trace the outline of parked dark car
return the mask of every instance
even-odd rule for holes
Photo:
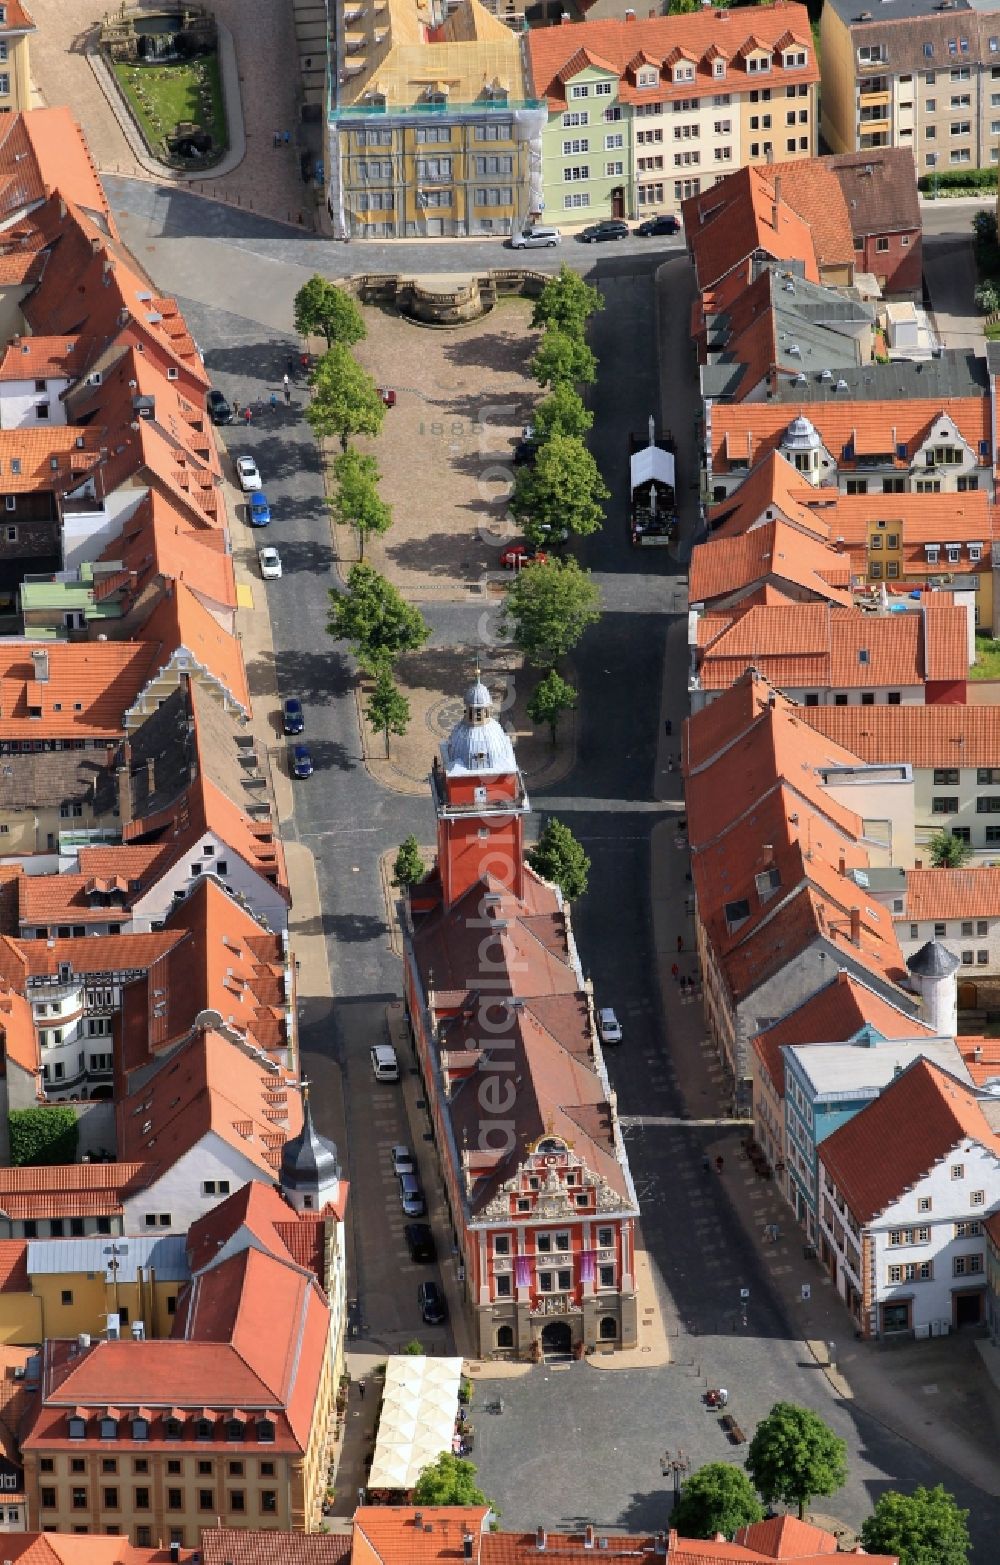
[[[637,235],[644,237],[663,235],[673,235],[679,233],[681,225],[677,217],[672,214],[662,214],[646,220],[639,224],[635,231]]]
[[[581,240],[587,243],[626,239],[630,231],[628,226],[624,221],[616,219],[607,219],[585,228],[580,235]]]
[[[314,770],[314,765],[311,752],[306,744],[299,743],[292,746],[292,772],[294,777],[299,780],[303,780],[311,776]]]
[[[533,439],[520,439],[514,448],[513,462],[515,466],[520,466],[534,463],[538,450],[538,443]]]
[[[423,1223],[409,1223],[404,1226],[404,1236],[411,1260],[415,1262],[434,1262],[437,1257],[436,1245],[430,1225]]]
[[[304,714],[301,702],[297,697],[289,697],[284,700],[282,709],[283,731],[285,735],[298,735],[304,731]]]
[[[434,1281],[425,1281],[418,1285],[417,1295],[423,1322],[429,1325],[441,1325],[447,1320],[447,1305],[441,1290]]]
[[[231,405],[220,391],[213,388],[207,393],[206,402],[207,410],[213,423],[217,425],[223,425],[231,423],[233,419],[233,413]]]

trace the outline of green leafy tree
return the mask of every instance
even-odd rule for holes
[[[846,1482],[846,1444],[812,1411],[788,1402],[778,1402],[758,1426],[749,1448],[746,1467],[764,1502],[797,1503],[800,1519],[809,1501],[815,1497],[831,1495]]]
[[[512,633],[514,643],[533,666],[550,669],[575,646],[586,629],[600,618],[599,594],[591,576],[571,560],[550,560],[520,571],[507,593],[503,611],[503,631]]]
[[[384,735],[387,760],[390,753],[390,735],[403,736],[408,728],[411,714],[409,702],[399,689],[394,680],[391,668],[386,662],[377,668],[374,686],[369,696],[366,708],[366,716],[370,724]]]
[[[577,703],[577,693],[574,687],[552,668],[538,684],[527,704],[527,713],[533,723],[540,726],[546,723],[549,727],[552,745],[556,744],[557,728],[563,712],[573,709]]]
[[[531,322],[533,328],[555,328],[582,339],[590,316],[604,308],[604,301],[598,289],[586,283],[579,274],[563,264],[558,274],[547,280],[534,306]]]
[[[336,342],[317,362],[311,376],[313,396],[306,410],[306,417],[317,438],[339,437],[342,447],[346,452],[349,435],[355,434],[378,435],[386,411],[373,378],[357,364],[346,346]]]
[[[408,1356],[426,1356],[426,1350],[423,1344],[417,1339],[413,1339],[403,1347],[403,1353]]]
[[[592,383],[596,378],[596,359],[587,345],[579,338],[556,328],[551,328],[544,333],[542,340],[530,363],[531,373],[541,386],[554,386],[561,384]]]
[[[871,1516],[861,1525],[861,1544],[870,1553],[898,1555],[900,1565],[966,1565],[971,1547],[967,1524],[968,1511],[960,1509],[941,1484],[933,1488],[919,1487],[910,1495],[890,1490],[880,1497]]]
[[[599,530],[604,518],[602,503],[610,496],[593,457],[579,437],[553,433],[541,447],[534,463],[519,467],[510,503],[512,512],[521,522],[529,539],[536,544],[543,544],[547,537],[558,537],[563,528],[583,537]]]
[[[383,534],[392,524],[392,510],[378,494],[378,466],[374,457],[360,453],[351,446],[337,456],[333,464],[333,471],[337,486],[330,501],[331,508],[339,522],[354,528],[358,535],[360,554],[363,561],[366,536],[370,534]]]
[[[72,1108],[60,1105],[51,1105],[43,1107],[13,1110],[9,1114],[9,1128],[12,1166],[54,1166],[75,1162],[78,1141],[78,1121]]]
[[[435,1461],[420,1472],[413,1494],[413,1504],[420,1506],[482,1506],[490,1503],[476,1484],[477,1470],[475,1464],[465,1458],[457,1457],[449,1452],[443,1452]]]
[[[761,1520],[765,1513],[745,1471],[727,1462],[715,1462],[702,1467],[684,1483],[670,1516],[670,1526],[682,1536],[709,1540],[719,1533],[730,1540],[739,1528]]]
[[[408,888],[423,879],[426,869],[422,859],[416,837],[410,834],[401,843],[394,862],[392,880],[394,886]]]
[[[961,868],[970,858],[972,854],[971,846],[962,839],[954,835],[946,827],[933,833],[928,842],[928,850],[932,867],[937,868]]]
[[[317,333],[323,335],[329,348],[335,342],[350,345],[364,339],[367,334],[360,308],[352,297],[342,289],[321,276],[315,275],[298,290],[294,300],[293,317],[296,330],[303,338]]]
[[[423,645],[429,633],[427,626],[418,610],[405,602],[394,586],[369,565],[358,562],[349,571],[346,592],[331,591],[331,612],[327,629],[335,639],[347,641],[354,655],[363,668],[374,673],[384,664],[393,664],[402,653],[415,650]]]
[[[526,855],[530,867],[544,879],[558,886],[568,901],[573,901],[586,893],[591,862],[581,845],[567,826],[556,818],[549,818],[535,845]]]
[[[984,313],[991,314],[1000,309],[1000,290],[995,282],[991,280],[985,280],[976,285],[974,292],[974,301],[977,308]]]
[[[539,443],[543,443],[556,434],[582,438],[593,425],[595,415],[585,407],[578,393],[566,382],[560,382],[554,386],[549,395],[534,409],[532,420]]]

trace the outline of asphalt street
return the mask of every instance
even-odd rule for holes
[[[691,281],[685,261],[673,259],[658,323],[654,272],[669,256],[630,240],[624,245],[535,252],[539,265],[582,259],[607,301],[592,330],[603,374],[593,392],[595,454],[612,493],[605,530],[579,549],[603,589],[606,612],[574,654],[581,697],[578,765],[557,787],[558,811],[582,840],[593,861],[590,893],[573,912],[578,942],[599,1003],[616,1006],[627,1038],[609,1064],[623,1114],[668,1121],[629,1130],[631,1157],[676,1362],[666,1369],[605,1373],[584,1363],[504,1382],[504,1415],[477,1417],[477,1460],[484,1489],[500,1504],[506,1526],[566,1525],[584,1518],[612,1528],[663,1526],[669,1501],[659,1456],[680,1446],[695,1466],[733,1454],[698,1398],[705,1378],[732,1387],[750,1427],[779,1396],[816,1407],[848,1439],[851,1484],[824,1507],[857,1525],[882,1487],[944,1480],[973,1512],[979,1560],[992,1558],[1000,1505],[943,1472],[915,1448],[838,1401],[777,1304],[755,1246],[728,1203],[724,1183],[701,1172],[707,1130],[688,1119],[674,1037],[667,1032],[651,933],[651,834],[658,821],[680,813],[657,772],[664,664],[672,709],[683,710],[685,663],[675,653],[686,605],[682,574],[665,550],[633,551],[626,530],[627,434],[644,431],[650,413],[675,428],[687,530],[695,513],[694,394],[687,312]],[[280,403],[281,378],[293,345],[290,304],[301,279],[317,268],[332,276],[370,265],[442,271],[494,264],[508,253],[493,245],[426,246],[349,246],[320,243],[193,197],[111,179],[106,184],[125,238],[162,288],[176,295],[217,385],[243,405],[265,403],[253,424],[224,431],[230,453],[255,452],[276,519],[266,538],[281,550],[285,575],[268,586],[280,693],[302,697],[317,771],[295,790],[295,819],[282,824],[315,854],[335,1001],[332,1024],[301,1019],[302,1058],[322,1102],[323,1082],[342,1069],[347,1110],[346,1168],[358,1241],[356,1287],[368,1336],[416,1330],[415,1275],[401,1251],[401,1222],[386,1165],[387,1145],[406,1136],[399,1098],[374,1087],[367,1050],[382,1034],[385,1001],[401,993],[401,967],[388,948],[377,857],[411,831],[426,842],[433,826],[430,801],[387,793],[362,765],[349,662],[325,634],[329,589],[336,580],[316,449],[301,414],[305,387],[296,385],[291,409]],[[430,603],[423,610],[437,641],[476,644],[483,606]],[[666,409],[660,409],[657,324],[671,366]],[[750,1288],[747,1327],[738,1322],[739,1288]],[[260,538],[237,526],[236,547],[255,547]],[[543,793],[533,799],[541,823],[550,804]],[[273,763],[286,764],[276,730]]]

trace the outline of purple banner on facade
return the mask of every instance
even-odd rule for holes
[[[529,1256],[518,1256],[515,1260],[515,1283],[518,1288],[531,1286],[531,1262]]]
[[[581,1251],[580,1260],[580,1279],[582,1283],[587,1284],[593,1283],[595,1279],[595,1252],[591,1250]]]

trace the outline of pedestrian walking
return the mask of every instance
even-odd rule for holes
[[[673,757],[668,755],[667,762],[667,769],[669,773],[673,773],[674,766]]]
[[[283,385],[286,390],[289,388],[290,382],[290,376],[288,372],[286,372],[283,377]],[[291,364],[291,360],[289,360],[289,367]]]
[[[252,411],[249,405],[244,410],[244,417],[245,425],[249,426],[251,424],[252,416]]]
[[[678,953],[682,953],[684,949],[684,943],[683,936],[679,934],[677,937],[677,949]]]
[[[288,384],[289,378],[294,369],[294,359],[291,354],[287,356],[286,365],[286,373],[284,379],[286,384]]]
[[[291,142],[291,133],[286,130],[283,137],[284,143],[287,147]]]
[[[675,981],[677,981],[679,977],[679,965],[675,962],[672,966],[672,975]]]
[[[710,1172],[710,1164],[708,1155],[704,1155],[702,1159],[702,1168],[704,1172]]]
[[[366,1390],[366,1385],[364,1381],[359,1381],[359,1395],[361,1400],[364,1401]]]
[[[238,419],[240,415],[240,406],[237,400],[234,398],[232,403],[234,418]]]
[[[286,383],[284,387],[284,399],[287,406],[291,401],[291,391],[286,379]]]
[[[270,394],[269,402],[272,409],[277,408],[277,396],[276,392],[272,390]]]
[[[273,147],[276,148],[281,144],[281,133],[276,130],[273,134]]]

